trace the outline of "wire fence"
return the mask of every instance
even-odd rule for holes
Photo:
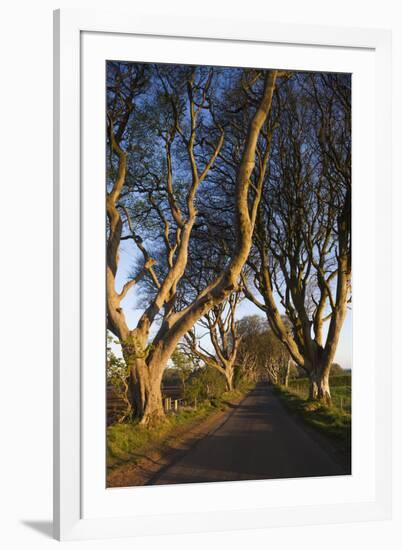
[[[340,410],[346,413],[351,413],[352,402],[351,383],[351,376],[340,375],[342,376],[335,376],[330,379],[331,402],[331,406]],[[309,383],[308,379],[298,379],[289,381],[288,390],[292,393],[303,399],[308,399],[309,395]]]

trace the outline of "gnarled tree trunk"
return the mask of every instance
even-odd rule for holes
[[[233,382],[234,372],[233,367],[231,366],[224,371],[226,381],[227,389],[228,391],[232,391],[234,388]]]
[[[328,405],[332,404],[331,403],[331,397],[329,381],[330,369],[331,365],[324,363],[317,363],[311,371],[310,373],[309,400],[318,400]]]
[[[177,224],[175,247],[167,243],[170,265],[164,280],[160,282],[153,268],[155,260],[150,257],[142,241],[133,231],[133,226],[125,208],[129,235],[144,255],[144,264],[136,276],[126,283],[119,294],[116,290],[116,277],[119,247],[122,236],[122,221],[119,202],[122,189],[125,184],[128,153],[122,150],[110,116],[109,135],[112,151],[118,163],[118,174],[113,187],[107,197],[107,213],[110,226],[108,240],[107,265],[107,302],[108,328],[118,337],[123,349],[123,355],[130,368],[133,400],[135,409],[134,413],[142,424],[149,424],[164,416],[161,395],[161,379],[168,361],[181,338],[191,330],[195,323],[210,311],[212,307],[223,302],[237,289],[239,276],[250,251],[254,226],[262,190],[263,176],[253,186],[253,197],[250,198],[251,177],[255,167],[257,143],[262,129],[269,115],[278,72],[274,70],[266,73],[262,98],[250,122],[242,156],[237,170],[236,185],[235,221],[237,246],[226,269],[201,291],[191,304],[179,311],[174,309],[177,292],[177,286],[186,270],[191,232],[197,216],[195,201],[197,190],[215,161],[223,144],[224,133],[222,127],[215,149],[207,164],[200,173],[194,152],[197,115],[199,109],[194,100],[194,79],[188,81],[191,133],[186,144],[193,177],[186,196],[187,216],[182,213],[176,201],[171,184],[171,173],[168,154],[168,166],[167,191],[171,213]],[[145,276],[151,278],[157,289],[156,295],[143,313],[135,329],[129,330],[121,303],[128,291]],[[149,340],[151,325],[163,309],[163,321],[151,344]],[[171,142],[167,142],[167,150],[169,154]],[[169,221],[165,218],[165,231]]]
[[[165,416],[162,401],[161,383],[163,374],[168,362],[169,354],[164,353],[165,350],[162,345],[156,346],[151,352],[147,347],[148,335],[146,331],[143,332],[134,330],[126,341],[122,343],[123,356],[129,368],[130,374],[130,392],[134,416],[144,425],[150,425],[154,424]]]
[[[329,369],[325,369],[324,371],[321,371],[318,381],[317,385],[318,389],[317,399],[329,405],[331,404],[331,396],[329,382]]]
[[[318,387],[317,382],[314,375],[312,373],[309,378],[309,400],[316,400],[318,395]]]
[[[130,380],[132,404],[135,416],[141,419],[140,424],[152,424],[164,417],[161,389],[161,380],[164,368],[152,368],[142,359],[133,359],[130,363]]]

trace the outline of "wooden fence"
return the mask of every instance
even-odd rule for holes
[[[182,386],[179,384],[162,384],[162,394],[164,409],[168,412],[176,412],[184,403]],[[107,418],[107,425],[114,424],[123,413],[125,409],[125,404],[116,394],[112,386],[108,384],[106,396]]]

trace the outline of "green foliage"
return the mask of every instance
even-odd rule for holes
[[[112,351],[111,344],[117,342],[113,340],[112,336],[108,335],[107,338],[108,342],[107,349],[107,366],[106,371],[107,385],[112,386],[114,394],[124,403],[124,409],[117,420],[120,422],[130,417],[132,413],[132,408],[129,396],[129,377],[130,373],[127,365],[123,358],[118,356]]]
[[[193,372],[186,387],[184,395],[185,399],[190,403],[193,403],[208,400],[216,403],[226,391],[226,385],[224,376],[215,369],[207,367],[202,367]]]
[[[239,379],[235,390],[228,392],[225,378],[223,374],[211,367],[203,366],[205,367],[194,368],[191,362],[185,354],[176,351],[172,358],[174,366],[165,370],[163,377],[163,381],[167,386],[171,385],[175,385],[180,382],[183,386],[183,397],[186,403],[191,406],[198,406],[203,403],[210,404],[215,407],[225,406],[225,403],[238,398],[244,393],[249,392],[255,384],[244,378]]]
[[[129,375],[129,370],[123,358],[117,356],[112,350],[111,346],[112,342],[117,343],[110,335],[108,335],[107,358],[107,372],[106,370],[107,380],[108,384],[116,385],[120,385],[122,380],[127,378]]]
[[[171,358],[178,378],[180,379],[184,393],[186,390],[186,384],[191,375],[193,371],[193,366],[189,358],[180,350],[177,347]]]

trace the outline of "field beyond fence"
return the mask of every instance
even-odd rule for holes
[[[352,378],[350,374],[333,375],[330,379],[330,387],[332,402],[332,406],[346,413],[351,413],[352,400],[351,393],[351,386]],[[288,390],[293,393],[304,399],[307,399],[309,394],[309,382],[308,378],[300,378],[289,381]]]

